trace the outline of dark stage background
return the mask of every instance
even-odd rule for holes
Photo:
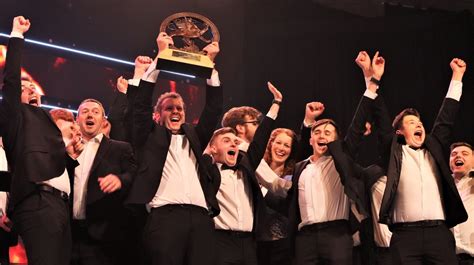
[[[363,77],[354,61],[359,50],[365,49],[372,54],[378,49],[387,61],[386,71],[380,91],[385,98],[393,115],[406,106],[416,107],[421,113],[427,129],[431,128],[436,114],[448,88],[451,72],[449,65],[451,58],[460,57],[467,61],[469,67],[465,76],[462,106],[456,128],[454,140],[466,140],[474,144],[474,123],[471,118],[474,99],[474,40],[473,18],[471,12],[453,12],[386,5],[382,16],[369,18],[354,15],[343,11],[327,8],[312,1],[254,0],[231,0],[211,1],[199,0],[180,2],[165,0],[154,1],[150,0],[121,1],[113,0],[90,1],[32,1],[2,0],[0,7],[0,32],[10,33],[12,17],[22,14],[30,18],[33,24],[26,37],[34,39],[133,61],[136,55],[154,56],[156,52],[155,40],[161,21],[169,15],[180,11],[190,11],[206,15],[218,26],[221,34],[221,52],[216,61],[224,87],[225,109],[240,105],[254,105],[265,113],[272,99],[266,87],[266,81],[271,80],[284,93],[284,102],[279,121],[280,126],[297,129],[302,121],[306,101],[322,101],[326,106],[326,117],[333,117],[343,129],[348,126],[364,87]],[[49,54],[77,61],[78,66],[66,78],[62,75],[44,76],[50,80],[45,87],[46,92],[58,79],[63,83],[61,91],[52,87],[48,96],[77,102],[86,97],[95,96],[107,103],[112,97],[116,73],[131,77],[132,67],[58,53],[48,50]],[[162,79],[157,93],[176,88],[194,105],[189,120],[195,121],[202,106],[202,81],[181,80],[174,83]],[[367,145],[360,158],[364,165],[374,160],[376,155],[374,145]],[[95,64],[103,68],[104,76],[95,78],[94,68],[86,64]],[[27,49],[39,51],[30,45]],[[5,43],[6,39],[0,37],[0,42]]]
[[[172,0],[102,0],[98,1],[68,0],[61,1],[0,0],[0,32],[10,34],[12,17],[19,15],[27,16],[33,22],[27,38],[133,61],[137,55],[156,56],[155,40],[161,20],[174,13],[187,11],[199,13],[208,17],[218,26],[221,34],[221,52],[216,61],[224,88],[225,108],[242,105],[255,106],[265,113],[271,102],[271,96],[266,87],[266,81],[270,80],[283,92],[284,98],[278,126],[297,129],[303,119],[305,104],[311,101],[322,101],[326,106],[325,117],[334,118],[342,128],[347,128],[364,88],[363,76],[354,61],[359,50],[367,50],[372,56],[377,49],[387,60],[386,71],[380,91],[385,98],[392,116],[405,107],[415,107],[421,112],[427,131],[431,128],[438,109],[447,91],[451,75],[449,63],[454,56],[467,60],[468,69],[465,75],[462,102],[453,140],[463,140],[474,144],[473,104],[474,100],[474,26],[472,13],[465,11],[460,12],[381,5],[375,0],[362,1],[364,6],[374,6],[374,14],[363,17],[339,10],[328,8],[309,0],[221,0],[217,1],[201,0],[176,1]],[[115,81],[120,74],[130,79],[133,67],[27,45],[24,58],[24,70],[33,76],[43,87],[48,101],[76,108],[79,102],[88,97],[94,97],[108,104],[112,99]],[[165,91],[174,90],[183,94],[188,106],[188,121],[196,122],[203,103],[203,81],[182,79],[175,82],[163,78],[158,83],[155,96]],[[377,157],[375,138],[370,136],[358,159],[364,165],[372,163]],[[12,252],[12,261],[24,262],[24,253],[18,248]],[[358,9],[355,2],[335,0],[330,2],[336,6],[349,6]],[[6,44],[7,39],[0,37],[0,44]],[[366,8],[364,13],[369,14],[371,8]]]

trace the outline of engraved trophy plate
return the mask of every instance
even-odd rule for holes
[[[212,42],[220,40],[220,35],[218,30],[214,23],[207,18],[199,14],[188,12],[180,12],[172,15],[166,18],[160,26],[160,32],[166,32],[173,40],[174,44],[170,48],[159,52],[157,64],[157,69],[166,70],[206,78],[210,78],[214,64],[202,49]]]

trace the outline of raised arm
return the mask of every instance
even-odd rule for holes
[[[455,58],[450,62],[450,66],[452,70],[452,77],[448,91],[445,99],[438,114],[431,132],[431,135],[437,138],[440,143],[444,146],[448,146],[450,142],[451,134],[457,112],[459,108],[459,101],[461,97],[462,93],[462,79],[467,67],[466,63],[461,59]]]
[[[361,98],[345,138],[345,144],[351,156],[355,157],[359,149],[361,143],[363,139],[366,128],[365,124],[367,122],[375,100],[377,96],[377,89],[378,89],[380,80],[384,73],[385,61],[383,57],[379,56],[379,52],[376,52],[371,62],[370,58],[365,51],[360,51],[355,61],[362,71],[365,79],[367,88],[364,94]]]
[[[205,106],[200,116],[200,119],[196,127],[196,131],[197,133],[202,147],[206,146],[209,141],[211,137],[213,132],[217,126],[221,114],[223,109],[223,91],[220,84],[219,75],[216,69],[214,68],[210,79],[207,79],[206,94]],[[213,42],[205,47],[203,50],[207,53],[207,55],[213,62],[220,50],[218,42]]]
[[[325,107],[323,103],[319,102],[310,102],[306,104],[305,111],[305,115],[303,123],[301,126],[300,131],[299,150],[296,161],[299,161],[308,158],[314,152],[309,142],[311,135],[311,127],[319,116],[323,114]]]
[[[121,76],[117,80],[117,90],[109,111],[108,119],[111,123],[111,138],[117,140],[131,142],[133,119],[133,102],[136,95],[138,86],[141,78],[149,67],[153,60],[149,57],[145,56],[138,56],[135,60],[135,66],[133,79],[127,80]]]
[[[277,117],[283,97],[280,91],[274,86],[269,82],[267,84],[268,90],[273,94],[273,100],[269,110],[267,114],[261,123],[258,127],[256,131],[253,139],[248,148],[247,152],[250,161],[255,170],[256,170],[262,159],[264,155],[269,138],[271,133],[274,128],[274,122]]]
[[[9,117],[5,117],[12,119],[12,115],[16,115],[21,102],[21,95],[22,91],[21,84],[21,59],[23,44],[24,44],[23,35],[30,29],[30,21],[22,16],[18,16],[13,19],[13,23],[11,35],[8,45],[6,60],[4,72],[3,101],[9,111]]]

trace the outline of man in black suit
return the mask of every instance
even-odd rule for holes
[[[214,187],[217,192],[217,198],[220,209],[220,215],[213,218],[216,230],[217,264],[221,265],[228,264],[257,265],[256,240],[257,233],[261,230],[262,221],[266,212],[264,199],[255,172],[265,152],[267,143],[274,126],[274,121],[278,113],[282,99],[282,95],[272,84],[268,83],[269,90],[273,94],[274,99],[267,115],[258,127],[246,152],[239,151],[240,139],[237,135],[236,130],[230,127],[225,127],[215,131],[205,152],[205,161],[210,162],[206,166],[213,180]],[[211,159],[215,164],[210,164]]]
[[[72,225],[72,237],[73,241],[72,260],[71,264],[130,264],[130,250],[132,246],[127,241],[127,227],[130,217],[123,205],[124,200],[127,194],[137,168],[131,145],[127,143],[110,139],[101,133],[105,117],[104,108],[99,101],[92,99],[85,99],[78,108],[77,122],[80,128],[84,141],[84,150],[78,158],[79,165],[75,170],[73,190]]]
[[[389,132],[382,136],[381,140],[383,165],[387,173],[387,182],[380,210],[380,222],[388,224],[393,233],[390,244],[390,250],[392,254],[394,264],[457,264],[453,235],[448,229],[467,220],[467,215],[451,174],[445,154],[449,151],[449,140],[462,92],[462,78],[466,68],[466,62],[456,58],[451,61],[452,77],[449,89],[430,134],[426,135],[419,113],[414,109],[406,109],[396,116],[392,124],[395,134]]]
[[[31,82],[21,81],[21,51],[24,43],[23,34],[30,28],[30,21],[21,16],[14,18],[12,32],[8,47],[8,53],[5,66],[5,72],[3,92],[3,100],[0,106],[0,121],[7,158],[11,167],[12,179],[10,194],[10,215],[16,230],[24,241],[29,264],[62,265],[69,264],[71,243],[68,198],[70,187],[69,177],[66,170],[67,166],[76,166],[74,159],[80,154],[81,144],[78,138],[72,139],[66,147],[60,131],[50,116],[48,112],[40,108],[41,103],[39,95]]]
[[[140,82],[134,102],[133,113],[133,144],[138,157],[139,168],[126,203],[133,205],[147,205],[150,210],[143,233],[145,248],[153,263],[162,265],[175,264],[212,264],[214,252],[213,248],[214,226],[212,217],[218,214],[218,206],[209,176],[202,166],[202,151],[209,141],[216,126],[222,109],[222,91],[216,69],[207,81],[205,106],[197,126],[185,123],[185,106],[180,94],[169,92],[161,95],[158,100],[152,117],[152,95],[158,72],[155,60]],[[167,48],[172,39],[163,32],[158,36],[158,44],[160,52]],[[218,43],[214,42],[204,49],[212,61],[219,51]]]
[[[361,180],[362,171],[357,169],[352,158],[357,152],[365,130],[365,124],[376,94],[377,87],[370,85],[366,91],[360,101],[352,122],[345,138],[341,139],[340,132],[336,123],[330,119],[315,120],[324,110],[324,104],[317,102],[307,103],[304,125],[301,134],[301,149],[303,154],[308,152],[308,141],[312,148],[312,154],[309,158],[298,163],[295,167],[292,187],[289,191],[287,199],[290,225],[290,237],[293,241],[297,265],[334,264],[352,264],[352,251],[353,245],[352,232],[349,226],[349,218],[351,210],[360,219],[367,215],[366,203],[363,184]],[[384,63],[380,62],[375,65],[376,71],[383,71]],[[350,202],[354,202],[352,208]]]

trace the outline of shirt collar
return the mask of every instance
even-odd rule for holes
[[[92,142],[99,143],[102,141],[104,135],[102,134],[104,133],[100,133],[98,134],[94,137],[89,140],[88,142]]]

